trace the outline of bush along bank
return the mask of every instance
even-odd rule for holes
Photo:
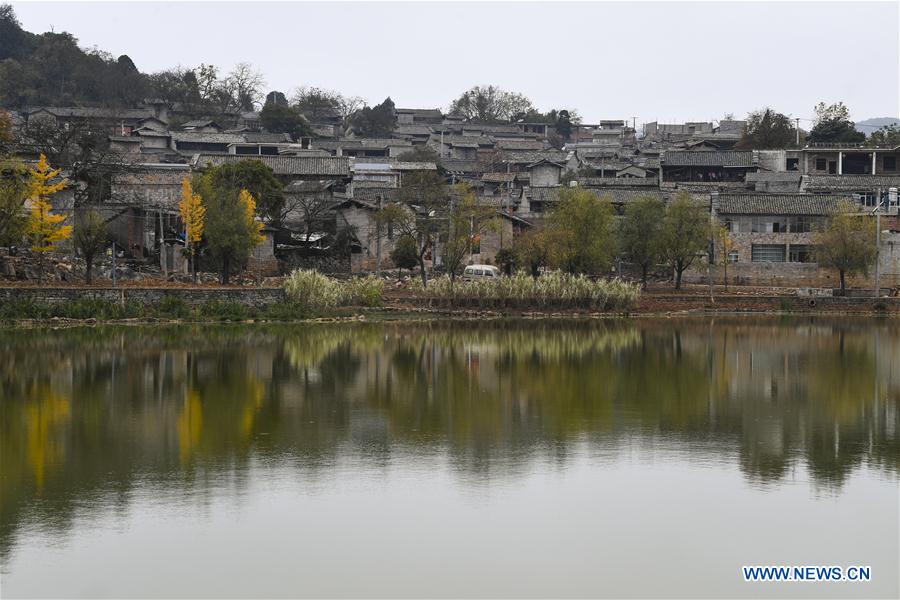
[[[285,279],[284,288],[288,301],[303,310],[309,311],[327,309],[343,306],[379,307],[383,305],[384,281],[374,275],[343,281],[333,279],[313,270],[299,269],[294,271]]]
[[[243,321],[248,320],[283,321],[304,319],[319,316],[316,312],[306,310],[289,302],[277,302],[258,307],[235,302],[213,300],[194,305],[187,304],[180,297],[165,297],[160,302],[147,304],[130,301],[123,303],[100,299],[81,299],[59,304],[52,304],[29,300],[14,300],[0,304],[0,321],[65,319],[106,321],[125,320],[156,320],[215,321]]]
[[[434,279],[424,288],[418,280],[413,282],[413,290],[431,305],[450,307],[503,308],[578,309],[617,312],[627,312],[635,307],[640,297],[640,286],[617,279],[607,280],[593,280],[583,275],[575,275],[559,272],[546,273],[537,278],[519,272],[511,276],[467,282],[458,279],[454,282],[446,275]]]

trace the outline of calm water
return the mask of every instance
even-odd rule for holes
[[[33,596],[463,596],[898,597],[900,436],[900,321],[747,319],[324,325],[306,326],[105,327],[64,330],[0,331],[0,582],[2,597]],[[873,580],[866,584],[745,584],[739,568],[745,564],[871,565]]]

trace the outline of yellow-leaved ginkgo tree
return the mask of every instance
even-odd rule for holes
[[[54,243],[70,238],[73,227],[62,223],[67,219],[66,215],[54,214],[49,198],[67,187],[65,179],[56,181],[60,173],[59,169],[52,169],[44,154],[41,154],[38,163],[28,173],[28,204],[31,211],[25,232],[32,251],[37,253],[39,257],[39,282],[43,284],[44,260],[44,255],[54,249]]]
[[[185,177],[182,182],[182,197],[179,203],[179,212],[184,225],[186,248],[192,275],[196,283],[196,258],[198,247],[203,235],[204,225],[204,220],[206,209],[203,205],[201,196],[194,192],[189,179]]]

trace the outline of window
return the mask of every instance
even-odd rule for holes
[[[789,225],[789,231],[793,233],[807,233],[813,231],[813,221],[810,217],[802,216],[790,218]]]
[[[812,254],[810,246],[806,245],[797,245],[791,244],[789,252],[789,262],[796,263],[803,263],[812,262]]]
[[[786,158],[786,171],[799,171],[799,158]]]
[[[874,208],[876,205],[876,196],[874,192],[870,191],[856,192],[854,195],[858,200],[860,204],[866,207]]]
[[[897,156],[883,156],[883,169],[886,171],[896,171],[897,165]]]
[[[817,158],[815,162],[815,167],[817,171],[822,171],[826,170],[827,166],[827,162],[826,159],[822,158]]]
[[[733,250],[729,252],[728,257],[728,262],[731,263],[738,263],[739,261],[739,253],[735,250]]]
[[[751,258],[752,262],[785,262],[785,245],[753,244],[751,248]]]

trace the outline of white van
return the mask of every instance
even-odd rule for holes
[[[501,273],[498,267],[490,265],[484,265],[477,264],[473,265],[470,265],[465,268],[462,277],[462,281],[476,281],[491,278],[499,278]]]

